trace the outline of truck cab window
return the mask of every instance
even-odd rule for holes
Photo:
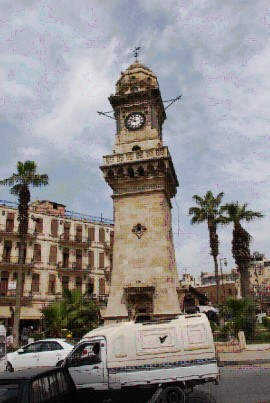
[[[68,366],[71,367],[75,367],[87,365],[92,365],[97,364],[101,362],[100,353],[100,343],[98,342],[92,343],[94,342],[90,343],[84,343],[79,346],[78,347],[71,356],[68,361]]]

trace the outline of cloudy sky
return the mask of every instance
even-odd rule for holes
[[[169,146],[180,183],[177,196],[173,202],[173,229],[179,273],[189,272],[197,275],[202,271],[212,271],[213,263],[209,251],[207,225],[190,226],[189,207],[193,205],[192,196],[196,194],[203,196],[209,189],[215,194],[224,191],[224,201],[248,202],[252,210],[263,211],[265,219],[244,226],[253,237],[251,251],[258,250],[270,258],[269,237],[269,209],[270,187],[269,181],[270,107],[270,1],[241,0],[224,2],[217,0],[178,1],[172,0],[33,0],[2,0],[0,4],[1,32],[0,36],[1,62],[0,72],[1,178],[9,177],[14,171],[17,161],[36,160],[40,173],[48,173],[51,185],[32,192],[32,199],[47,199],[62,203],[70,210],[112,218],[111,192],[103,179],[99,167],[102,163],[102,156],[112,152],[116,122],[96,114],[96,110],[107,111],[111,109],[108,99],[120,74],[133,60],[131,49],[135,46],[142,46],[140,60],[157,74],[163,98],[168,100],[182,93],[182,99],[167,110],[167,119],[163,128],[165,144]],[[232,227],[219,230],[221,258],[227,257],[229,270],[234,265],[230,249]],[[6,188],[0,188],[0,199],[16,201]]]

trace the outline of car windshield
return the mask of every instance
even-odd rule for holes
[[[0,403],[15,403],[19,400],[17,400],[20,384],[19,382],[14,383],[10,382],[6,382],[4,383],[0,383]]]

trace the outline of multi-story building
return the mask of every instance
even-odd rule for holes
[[[98,301],[105,306],[109,291],[110,276],[112,268],[112,250],[114,229],[112,220],[77,213],[66,210],[64,205],[45,200],[32,203],[29,209],[29,225],[23,269],[23,291],[21,315],[22,324],[26,326],[37,323],[42,316],[41,309],[62,296],[64,288],[73,289],[78,289],[83,293],[90,292],[93,299]],[[19,236],[18,231],[18,212],[16,203],[0,202],[0,319],[8,326],[12,326],[16,291],[16,281],[18,273]]]

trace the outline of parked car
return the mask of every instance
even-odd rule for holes
[[[65,368],[57,367],[58,368],[28,369],[11,373],[1,374],[0,379],[0,403],[42,403],[40,402],[53,403],[68,402],[72,403],[76,397],[76,387],[69,373]]]
[[[58,339],[46,339],[37,341],[29,344],[19,349],[15,352],[7,354],[7,371],[11,372],[15,370],[38,367],[50,367],[61,365],[64,360],[71,351],[73,349],[73,345],[67,342],[62,339]]]

